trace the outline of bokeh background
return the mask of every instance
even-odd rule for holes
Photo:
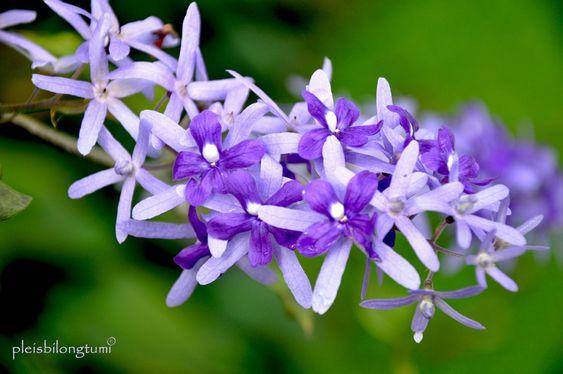
[[[0,158],[5,182],[35,198],[28,209],[0,226],[0,371],[27,372],[249,372],[326,372],[463,373],[486,372],[563,373],[562,269],[552,254],[542,259],[526,254],[513,273],[522,290],[516,294],[506,292],[493,282],[485,293],[477,298],[451,302],[455,308],[488,326],[486,331],[471,331],[439,313],[431,322],[421,346],[414,344],[409,326],[413,308],[390,311],[366,311],[357,307],[363,268],[362,255],[353,252],[339,295],[332,309],[322,317],[296,311],[280,284],[266,289],[233,270],[211,286],[198,288],[187,305],[169,310],[163,301],[178,272],[171,258],[185,243],[129,239],[121,247],[116,243],[113,230],[117,192],[111,188],[76,202],[68,199],[65,191],[73,181],[100,169],[97,165],[62,152],[31,137],[9,124],[0,124]],[[395,93],[416,97],[420,110],[453,113],[460,103],[479,98],[517,134],[520,123],[533,123],[537,140],[562,151],[562,110],[563,54],[562,2],[553,0],[395,1],[350,0],[344,1],[316,0],[303,1],[201,0],[199,5],[203,20],[202,49],[212,78],[226,77],[225,68],[232,68],[252,77],[273,97],[282,101],[291,99],[286,82],[290,75],[308,76],[328,55],[334,63],[333,87],[363,103],[373,103],[377,77],[386,76]],[[36,24],[17,29],[56,54],[68,53],[80,43],[76,33],[39,1],[1,0],[0,11],[12,8],[35,9],[40,13]],[[12,50],[0,45],[0,103],[24,102],[32,91],[28,61]],[[155,14],[179,30],[188,2],[177,0],[113,0],[113,6],[122,23]],[[95,355],[80,359],[62,355],[22,356],[11,359],[11,347],[24,339],[27,343],[58,340],[64,345],[103,345],[110,335],[118,339],[110,355]],[[467,269],[454,277],[440,276],[436,281],[437,288],[450,289],[474,283],[472,271]],[[382,288],[370,287],[371,297],[400,296],[403,291],[387,280]],[[65,116],[58,122],[62,130],[77,133],[80,116]],[[307,270],[313,279],[320,265],[314,261]],[[89,8],[86,1],[72,2]]]

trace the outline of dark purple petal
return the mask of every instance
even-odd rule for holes
[[[255,220],[254,218],[244,213],[224,213],[216,216],[208,222],[208,231],[209,235],[215,238],[223,240],[230,240],[239,233],[250,231]]]
[[[332,186],[332,185],[325,181],[321,180],[314,180],[307,185],[304,192],[303,197],[309,206],[316,212],[326,215],[327,217],[331,217],[330,210],[331,205],[339,201]]]
[[[307,160],[312,160],[320,158],[322,155],[322,149],[326,139],[331,133],[327,129],[323,128],[321,129],[317,129],[311,130],[302,135],[298,145],[298,155]]]
[[[200,220],[198,216],[196,208],[190,205],[188,213],[189,222],[192,226],[196,235],[197,239],[203,244],[207,244],[208,235],[207,230],[205,223]]]
[[[175,263],[184,269],[189,269],[193,268],[198,261],[202,258],[211,255],[209,249],[206,244],[198,243],[188,247],[179,252],[174,258]]]
[[[183,151],[178,154],[173,167],[173,176],[174,180],[178,180],[199,175],[203,172],[209,169],[209,164],[199,154]]]
[[[462,155],[459,159],[459,173],[460,179],[472,179],[477,177],[479,173],[479,166],[476,161],[472,156]]]
[[[273,236],[277,243],[282,246],[294,250],[298,239],[302,233],[297,231],[282,229],[272,226],[268,226],[269,231]]]
[[[372,238],[374,234],[374,229],[375,223],[374,219],[364,214],[360,214],[349,219],[346,225],[346,231],[348,235],[352,237],[353,240],[367,251],[370,257],[374,258],[377,256],[372,248]]]
[[[400,106],[392,105],[388,105],[387,109],[399,115],[400,118],[399,122],[402,128],[403,128],[407,135],[413,136],[417,129],[418,131],[418,126],[417,122],[411,114]]]
[[[378,187],[378,178],[376,174],[368,171],[362,171],[354,176],[349,182],[346,191],[344,201],[344,205],[347,213],[350,212],[360,212],[370,201],[373,197]]]
[[[257,140],[245,140],[229,149],[224,151],[219,162],[220,166],[225,169],[238,169],[251,166],[259,162],[262,158],[265,152],[264,144]]]
[[[302,92],[302,96],[307,104],[308,110],[312,117],[316,119],[323,127],[327,128],[327,124],[325,115],[329,110],[315,95],[305,90]]]
[[[438,131],[437,141],[441,152],[448,155],[454,152],[455,146],[455,138],[453,134],[449,128],[443,125]]]
[[[199,206],[203,204],[207,200],[211,194],[213,190],[213,186],[211,184],[198,181],[194,179],[191,179],[187,182],[184,194],[187,202],[191,205],[195,206]]]
[[[222,148],[221,127],[217,115],[209,110],[206,110],[194,117],[190,124],[189,129],[201,152],[206,144],[211,144],[216,146],[219,152]]]
[[[344,98],[340,98],[336,101],[335,108],[335,114],[338,120],[337,129],[343,130],[349,127],[359,119],[360,112],[356,105],[351,101]]]
[[[268,225],[262,222],[255,222],[252,227],[248,257],[251,264],[254,267],[262,265],[266,265],[271,261],[273,252],[273,247],[271,242],[270,233],[268,230]]]
[[[312,225],[300,236],[296,244],[298,251],[305,256],[314,257],[312,256],[317,256],[325,252],[341,237],[343,226],[336,222],[332,221],[322,221],[324,222],[319,222]]]
[[[303,198],[304,187],[297,181],[293,180],[286,183],[266,201],[265,205],[274,205],[278,206],[287,207],[294,203],[302,200]]]
[[[449,173],[447,165],[438,148],[435,147],[421,154],[421,160],[424,165],[430,169],[434,171],[443,175],[448,175]]]
[[[343,131],[337,135],[337,138],[343,143],[349,146],[354,147],[360,147],[366,144],[369,140],[368,136],[356,131],[354,131],[354,127],[351,128],[343,129]]]
[[[235,196],[241,205],[242,208],[246,210],[247,204],[250,202],[261,204],[261,200],[258,193],[255,180],[248,172],[241,170],[235,170],[237,171],[230,172],[225,180],[225,184],[226,192]]]

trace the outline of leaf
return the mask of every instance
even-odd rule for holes
[[[5,183],[0,181],[0,221],[6,220],[17,214],[26,208],[30,203],[32,199],[30,196],[21,193],[13,189]]]

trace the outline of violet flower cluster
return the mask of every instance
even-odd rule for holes
[[[541,223],[544,212],[552,219],[549,208],[532,217],[516,217],[507,225],[507,219],[526,209],[509,207],[509,197],[519,201],[523,190],[516,185],[528,163],[544,164],[536,148],[527,150],[536,157],[515,154],[528,152],[509,143],[487,147],[479,134],[475,136],[486,150],[504,148],[488,158],[475,145],[462,126],[421,126],[407,109],[394,104],[388,82],[382,77],[377,83],[377,95],[373,104],[377,115],[367,118],[350,99],[333,96],[331,85],[332,68],[328,58],[302,90],[302,101],[293,104],[287,113],[249,78],[229,70],[229,78],[209,79],[199,45],[201,26],[199,11],[195,3],[189,5],[179,38],[155,16],[121,26],[107,0],[92,0],[90,11],[56,0],[44,1],[85,39],[74,55],[56,58],[31,42],[1,30],[0,39],[21,51],[47,74],[33,74],[32,81],[41,90],[85,99],[88,103],[82,121],[77,144],[80,152],[86,156],[97,143],[115,162],[114,167],[86,177],[69,186],[69,197],[79,198],[112,184],[122,186],[117,210],[116,237],[121,243],[129,236],[148,238],[192,240],[174,259],[181,271],[166,300],[168,306],[178,306],[188,299],[197,285],[208,285],[235,266],[263,285],[276,282],[278,271],[299,305],[320,314],[327,312],[335,300],[351,252],[366,259],[361,306],[370,309],[388,309],[416,304],[412,325],[415,341],[419,343],[436,307],[463,325],[479,330],[485,327],[453,309],[444,299],[470,298],[484,291],[489,277],[508,290],[517,291],[517,285],[496,264],[545,247],[528,244],[525,235]],[[475,284],[455,291],[435,291],[433,278],[447,255],[463,256],[467,265],[475,268]],[[407,296],[394,299],[364,299],[372,267],[406,289]],[[148,109],[135,114],[122,99],[141,92],[149,97],[156,85],[167,91],[167,103],[162,112]],[[130,153],[111,135],[114,131],[106,121],[111,114],[136,142]],[[173,152],[175,159],[165,180],[147,167],[166,152]],[[16,10],[0,14],[0,28],[33,20],[34,13]],[[300,264],[309,257],[323,257],[322,266],[313,283]],[[457,253],[438,245],[438,236],[449,227],[455,237]],[[187,215],[185,223],[170,223],[152,219],[172,210]],[[52,73],[69,73],[87,64],[90,80],[72,79]],[[149,61],[135,61],[129,56],[132,48],[147,54]],[[561,188],[560,178],[553,160],[550,172],[556,190]],[[434,235],[429,232],[428,215],[441,218]],[[161,48],[181,46],[177,60]],[[507,136],[492,128],[491,142]],[[138,185],[143,190],[142,199],[134,202],[134,192]],[[399,236],[404,237],[406,245],[394,240]],[[531,165],[530,173],[542,173]],[[249,101],[250,92],[259,99]]]

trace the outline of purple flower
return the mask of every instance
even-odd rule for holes
[[[258,140],[245,140],[227,149],[222,150],[221,126],[215,113],[207,110],[194,117],[189,130],[199,148],[199,153],[184,151],[179,153],[174,164],[173,175],[174,180],[190,178],[186,185],[185,196],[189,204],[197,206],[203,204],[213,192],[225,193],[225,178],[229,178],[230,173],[234,170],[249,167],[259,162],[264,154],[264,147]]]
[[[437,139],[421,141],[421,160],[426,167],[440,175],[442,183],[459,181],[464,184],[466,193],[475,193],[473,185],[483,186],[491,182],[493,179],[477,180],[479,173],[479,166],[473,157],[468,155],[458,155],[455,150],[455,139],[454,135],[448,127],[442,126],[438,131]]]
[[[141,91],[145,86],[138,81],[127,80],[108,82],[108,62],[104,46],[104,39],[109,27],[109,17],[104,17],[102,22],[99,22],[90,43],[90,67],[91,83],[60,77],[53,77],[37,74],[32,75],[32,81],[37,87],[51,92],[76,96],[89,100],[81,125],[77,146],[80,153],[85,155],[89,153],[96,142],[108,111],[115,116],[124,127],[133,137],[137,138],[139,123],[138,117],[119,99]]]
[[[41,47],[18,34],[6,31],[4,29],[15,25],[33,22],[37,16],[36,12],[27,10],[11,10],[1,13],[0,14],[0,43],[3,43],[17,50],[30,60],[32,61],[32,68],[43,67],[56,64],[57,60],[53,55]]]
[[[117,142],[105,127],[101,128],[99,136],[99,143],[104,149],[115,161],[115,167],[101,171],[79,180],[74,183],[69,187],[68,194],[70,198],[77,199],[96,191],[106,186],[120,182],[123,182],[118,207],[116,229],[117,240],[121,243],[126,239],[127,233],[119,228],[120,222],[130,219],[132,200],[136,182],[152,194],[157,194],[168,189],[168,185],[154,177],[146,170],[142,167],[147,153],[150,129],[148,124],[142,122],[138,140],[133,152],[132,156]]]
[[[298,181],[289,181],[264,201],[258,192],[254,178],[248,172],[242,171],[231,172],[226,182],[226,191],[236,197],[244,213],[226,213],[218,214],[209,221],[209,230],[210,236],[222,240],[230,240],[235,236],[243,232],[251,231],[248,256],[252,266],[268,265],[271,261],[273,253],[272,238],[283,247],[293,249],[300,233],[295,231],[280,229],[269,225],[258,218],[259,209],[263,205],[287,207],[303,199],[303,187]]]
[[[362,301],[360,304],[363,308],[384,310],[393,309],[417,303],[416,310],[411,325],[411,329],[414,333],[414,339],[416,343],[420,343],[423,338],[423,334],[429,322],[433,318],[435,311],[435,306],[452,318],[463,325],[475,329],[482,330],[486,328],[479,323],[459,313],[446,303],[443,299],[456,299],[465,298],[477,295],[483,291],[483,287],[475,286],[469,287],[454,291],[444,291],[446,292],[434,291],[431,286],[420,290],[411,291],[410,295],[405,297],[392,299],[373,299]]]
[[[226,182],[227,191],[235,196],[239,205],[217,214],[208,222],[210,249],[213,256],[202,268],[198,274],[198,283],[207,284],[213,281],[237,261],[243,258],[247,258],[251,267],[257,269],[265,269],[274,257],[287,285],[298,303],[305,308],[310,308],[312,295],[311,285],[294,252],[287,248],[293,248],[299,232],[275,227],[263,221],[258,214],[265,207],[282,209],[302,200],[303,185],[296,181],[283,182],[282,167],[267,156],[261,162],[261,183],[257,186],[251,175],[243,171],[234,171]]]
[[[311,257],[323,254],[338,240],[343,237],[349,238],[353,240],[364,249],[370,258],[378,258],[372,246],[372,238],[374,230],[374,218],[363,212],[373,196],[377,188],[377,176],[373,173],[364,171],[355,175],[348,184],[343,202],[339,201],[331,184],[322,180],[316,180],[309,183],[305,190],[304,199],[311,209],[325,216],[325,219],[310,226],[300,237],[297,243],[297,248],[303,255]]]
[[[368,143],[369,137],[378,133],[382,124],[381,122],[375,125],[369,125],[353,126],[359,117],[359,110],[352,102],[344,98],[340,98],[337,100],[333,110],[329,109],[318,97],[307,91],[303,91],[302,95],[307,104],[310,115],[321,125],[321,128],[310,130],[303,134],[299,143],[298,150],[299,155],[304,158],[309,160],[313,160],[321,157],[324,143],[330,135],[335,135],[341,143],[354,147],[360,147]]]
[[[376,226],[378,236],[383,238],[395,225],[407,239],[423,264],[432,271],[437,271],[439,267],[439,261],[433,249],[428,241],[413,223],[410,217],[425,211],[440,211],[452,200],[456,199],[463,190],[463,186],[459,183],[455,182],[447,184],[425,193],[415,196],[413,195],[427,184],[427,175],[423,173],[412,173],[418,159],[419,151],[418,141],[411,141],[404,150],[397,164],[389,186],[383,193],[377,191],[371,203],[379,212]]]

